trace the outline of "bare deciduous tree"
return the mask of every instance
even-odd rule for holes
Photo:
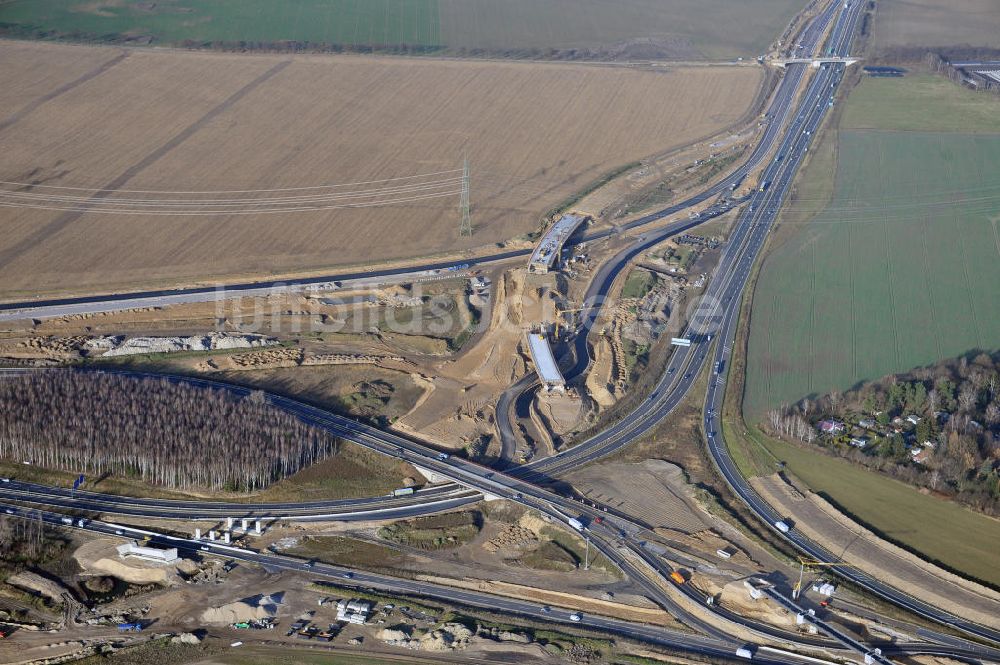
[[[95,475],[109,472],[172,488],[206,488],[218,490],[255,491],[337,452],[337,442],[330,434],[305,424],[292,415],[269,404],[264,394],[257,392],[242,398],[226,390],[207,389],[165,380],[79,372],[63,371],[22,375],[0,381],[0,458],[30,462],[43,467]]]

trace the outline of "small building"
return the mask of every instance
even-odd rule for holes
[[[863,419],[858,422],[858,424],[860,427],[871,430],[876,429],[878,425],[876,421],[872,419]]]
[[[173,563],[179,558],[177,548],[164,549],[145,546],[139,546],[134,540],[116,547],[121,558],[133,557],[157,563]]]
[[[834,595],[836,590],[836,586],[824,580],[819,580],[812,585],[812,590],[820,594],[828,597]]]
[[[915,425],[919,423],[921,419],[921,418],[914,414],[910,414],[912,415],[907,416],[906,420],[912,424]]]
[[[850,445],[862,449],[866,448],[870,441],[869,437],[861,436],[856,437],[852,437],[850,441]]]
[[[354,599],[349,600],[343,599],[337,602],[337,620],[348,623],[359,624],[365,624],[370,616],[372,609],[372,602]]]
[[[930,456],[930,449],[922,447],[914,447],[911,451],[911,457],[913,462],[922,465],[926,463]]]
[[[826,434],[838,434],[845,431],[846,427],[844,423],[834,419],[821,420],[818,426],[820,431]]]

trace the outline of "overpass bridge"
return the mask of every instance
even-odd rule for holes
[[[824,64],[833,63],[842,63],[849,66],[857,62],[861,59],[847,56],[829,56],[827,57],[814,57],[796,58],[774,59],[768,61],[771,65],[784,68],[792,64],[810,64],[812,67],[817,68]]]

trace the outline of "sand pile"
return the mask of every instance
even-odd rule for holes
[[[113,576],[123,581],[134,584],[165,584],[168,580],[168,570],[164,568],[149,568],[132,566],[117,560],[106,558],[102,558],[90,563],[88,572],[96,573]]]
[[[234,623],[245,622],[273,617],[277,614],[278,605],[270,596],[256,596],[231,603],[215,608],[209,608],[202,615],[202,619],[205,623],[226,625]]]

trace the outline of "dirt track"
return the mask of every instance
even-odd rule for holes
[[[764,478],[756,478],[751,481],[757,491],[773,506],[794,519],[796,528],[831,552],[875,577],[903,591],[954,614],[995,628],[1000,626],[1000,594],[941,570],[882,540],[840,514],[830,505],[814,494],[803,495],[777,475]]]

